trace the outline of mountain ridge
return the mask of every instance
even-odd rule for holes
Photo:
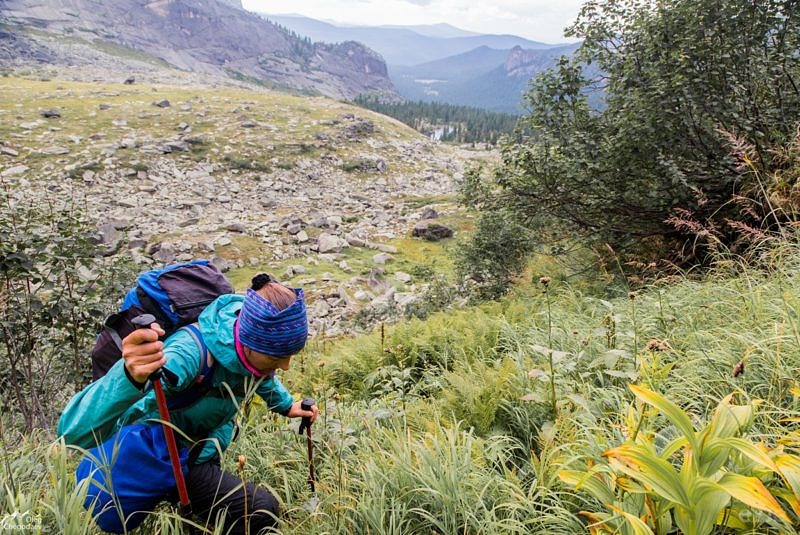
[[[414,31],[415,26],[340,26],[303,16],[274,15],[258,13],[264,17],[301,35],[318,41],[337,42],[353,40],[360,42],[381,54],[389,66],[412,66],[460,54],[481,46],[510,49],[517,46],[527,49],[547,49],[562,46],[533,41],[512,35],[477,34],[454,37],[433,37]],[[438,25],[426,25],[427,30],[434,32]],[[453,33],[448,29],[445,33]]]
[[[280,16],[264,15],[269,19],[300,35],[325,41],[333,41],[345,39],[360,40],[382,55],[387,63],[389,77],[401,95],[408,100],[438,102],[481,108],[491,111],[516,114],[523,113],[522,98],[531,78],[554,64],[559,56],[572,54],[580,44],[574,43],[552,45],[528,40],[512,35],[463,35],[464,31],[451,25],[347,27],[298,15]],[[427,32],[434,37],[418,34],[415,29]]]
[[[86,42],[105,41],[134,49],[188,71],[272,82],[279,85],[349,100],[362,93],[379,94],[389,99],[398,97],[389,79],[386,64],[378,54],[355,41],[337,44],[315,43],[302,39],[242,8],[239,0],[125,0],[109,3],[90,0],[6,0],[0,19],[5,25],[7,33],[15,35],[19,43],[3,52],[0,46],[0,60],[18,61],[14,54],[36,46],[19,44],[25,41],[46,48],[54,46],[52,40],[43,39],[39,32],[68,39],[83,38]],[[65,62],[70,63],[69,52],[64,52]],[[24,30],[36,30],[36,35]]]

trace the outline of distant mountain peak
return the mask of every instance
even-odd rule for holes
[[[462,29],[447,23],[434,23],[436,24],[412,25],[386,25],[376,26],[379,28],[405,30],[409,30],[424,36],[431,37],[447,38],[464,37],[478,36],[483,34]]]
[[[446,23],[414,26],[340,26],[306,17],[262,14],[268,19],[312,40],[330,42],[339,42],[352,40],[360,42],[381,54],[390,67],[419,65],[461,54],[482,46],[506,50],[518,45],[524,49],[547,49],[559,46],[534,41],[511,35],[487,35],[462,30]]]

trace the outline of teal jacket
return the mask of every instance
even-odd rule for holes
[[[233,326],[245,297],[231,294],[222,296],[211,303],[201,314],[198,321],[203,338],[215,362],[212,391],[195,403],[183,409],[170,411],[172,423],[189,437],[205,439],[197,463],[203,463],[213,459],[230,444],[234,428],[234,417],[248,389],[254,389],[272,411],[285,414],[293,404],[293,398],[276,376],[259,380],[241,364],[235,352]],[[131,423],[159,418],[155,395],[152,389],[140,390],[128,378],[124,369],[124,363],[121,358],[104,376],[86,387],[72,398],[65,408],[59,420],[57,432],[67,443],[85,448],[91,448],[108,439],[123,426]],[[164,385],[167,395],[187,388],[195,381],[200,371],[200,351],[192,337],[183,329],[166,340],[164,349],[166,368],[179,378],[175,386]]]

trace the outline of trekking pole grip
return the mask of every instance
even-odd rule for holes
[[[315,399],[311,398],[304,398],[301,402],[301,409],[305,411],[310,411],[311,409],[316,403]],[[310,429],[311,423],[311,417],[304,416],[298,431],[298,433],[302,435],[306,429]]]
[[[151,314],[142,314],[135,317],[131,320],[132,325],[134,326],[136,330],[150,328],[151,324],[157,321],[155,317]],[[152,373],[149,378],[150,381],[154,381],[161,378],[162,372],[160,368]]]

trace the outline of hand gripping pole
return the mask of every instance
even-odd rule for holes
[[[162,425],[168,449],[173,472],[176,482],[179,499],[179,511],[182,517],[187,518],[191,515],[191,506],[183,472],[181,467],[179,454],[171,423],[167,402],[162,383],[163,371],[159,369],[150,375],[149,379],[153,386],[155,392],[159,414],[162,421]],[[133,319],[132,324],[138,329],[149,328],[157,319],[151,314],[143,314]]]

